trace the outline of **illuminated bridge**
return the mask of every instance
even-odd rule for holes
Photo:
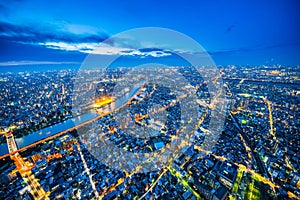
[[[36,178],[34,176],[31,172],[31,168],[34,166],[30,163],[25,161],[17,151],[18,150],[12,131],[9,132],[4,134],[6,138],[7,143],[9,152],[10,153],[10,157],[14,162],[16,166],[16,168],[20,173],[24,181],[26,182],[30,189],[30,192],[34,198],[35,199],[40,200],[49,199],[48,196],[40,185]]]

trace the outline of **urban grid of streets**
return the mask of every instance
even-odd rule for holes
[[[6,199],[82,198],[87,199],[95,198],[106,199],[122,198],[149,199],[177,198],[186,199],[267,199],[300,198],[300,191],[299,110],[299,67],[267,66],[244,67],[228,66],[220,69],[226,92],[226,99],[232,100],[228,107],[223,130],[216,144],[211,151],[204,151],[202,146],[205,139],[210,133],[209,122],[213,115],[218,115],[219,108],[210,97],[203,79],[198,79],[193,68],[178,69],[197,89],[199,109],[198,126],[194,134],[194,141],[185,152],[176,154],[162,169],[146,173],[139,173],[142,166],[137,166],[133,172],[114,170],[90,153],[88,146],[91,142],[79,139],[78,134],[88,132],[88,136],[96,134],[100,139],[113,142],[120,148],[130,151],[154,152],[156,156],[162,147],[165,147],[181,128],[176,126],[180,120],[177,116],[179,107],[167,90],[156,85],[143,85],[137,94],[125,103],[132,111],[131,123],[136,127],[147,125],[154,113],[147,113],[147,103],[153,104],[162,102],[164,108],[155,112],[169,115],[170,124],[160,127],[158,134],[146,141],[137,140],[121,131],[123,127],[116,127],[116,113],[121,112],[122,108],[107,110],[102,109],[100,116],[85,122],[69,130],[63,131],[18,150],[14,138],[20,138],[32,132],[72,118],[72,102],[81,91],[75,91],[72,84],[76,72],[71,70],[19,73],[3,73],[0,78],[1,94],[0,120],[3,134],[0,142],[7,143],[10,154],[3,155],[1,161],[0,196]],[[109,95],[119,78],[126,72],[125,68],[108,71],[104,80],[85,80],[90,84],[82,86],[82,90],[96,89],[99,98]],[[94,99],[85,99],[86,102],[81,102],[83,112],[88,112]],[[91,79],[97,77],[98,70],[85,71]],[[166,97],[163,101],[159,96]],[[216,81],[218,77],[210,81]]]

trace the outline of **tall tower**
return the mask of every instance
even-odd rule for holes
[[[63,83],[62,86],[62,95],[65,95],[65,88]]]
[[[62,91],[60,99],[60,102],[63,103],[63,99],[65,99],[65,88],[63,83],[62,86]]]

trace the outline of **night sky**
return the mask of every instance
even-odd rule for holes
[[[117,33],[135,28],[148,27],[161,27],[178,31],[196,40],[210,54],[217,65],[225,65],[230,64],[243,65],[247,64],[254,65],[270,65],[274,64],[291,65],[300,65],[300,50],[300,1],[294,0],[224,1],[213,0],[193,1],[142,1],[138,0],[120,1],[115,0],[103,1],[63,1],[17,0],[13,1],[3,0],[0,3],[0,66],[28,64],[59,63],[79,63],[104,40]],[[159,47],[161,52],[160,56],[167,56],[170,61],[173,55],[164,52],[164,47],[156,46],[127,44],[126,48],[138,49],[139,53],[126,56],[139,57],[146,55],[139,50],[144,48],[153,49]],[[120,54],[119,46],[110,45],[110,53]],[[156,58],[156,54],[148,53],[147,58]],[[102,54],[108,54],[104,50]]]

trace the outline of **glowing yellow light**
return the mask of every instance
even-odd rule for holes
[[[95,108],[104,106],[114,101],[114,98],[108,96],[104,96],[96,100],[94,104],[93,103],[93,107],[95,107]]]

